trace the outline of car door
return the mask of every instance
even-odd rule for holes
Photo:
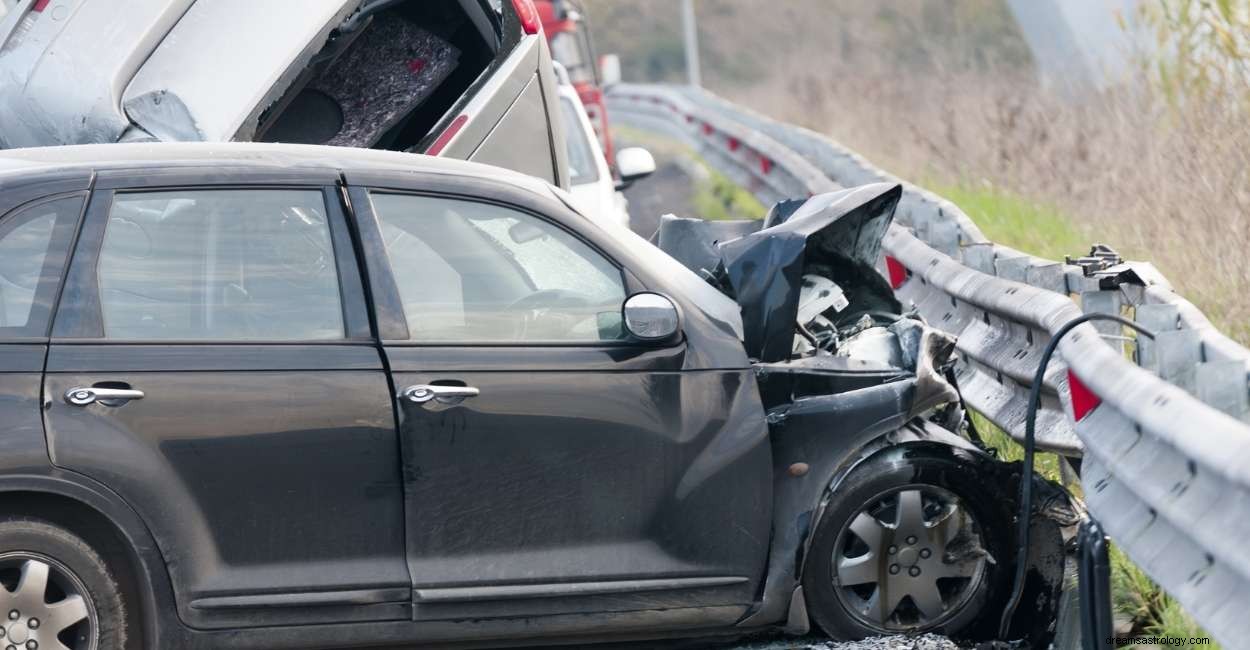
[[[131,504],[149,526],[167,563],[181,617],[193,627],[206,628],[407,618],[410,611],[397,440],[388,379],[368,323],[364,294],[333,173],[321,175],[217,169],[100,173],[54,322],[45,383],[47,436],[54,464],[101,481]],[[204,185],[205,178],[229,178],[235,185]]]
[[[397,396],[407,502],[407,551],[417,620],[457,620],[467,627],[498,617],[610,614],[634,626],[705,626],[736,621],[754,599],[767,553],[772,473],[763,413],[749,367],[701,367],[687,337],[658,345],[631,340],[621,326],[621,304],[641,281],[583,235],[598,229],[566,208],[562,222],[541,211],[558,205],[501,184],[443,178],[390,186],[426,189],[426,194],[379,187],[351,189],[385,349]]]

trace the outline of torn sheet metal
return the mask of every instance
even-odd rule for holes
[[[817,196],[802,202],[791,201],[778,203],[758,230],[757,222],[708,222],[665,218],[656,234],[658,245],[685,265],[713,280],[742,307],[747,355],[763,362],[787,360],[793,349],[793,331],[797,322],[803,275],[825,276],[844,291],[848,305],[845,309],[848,316],[871,311],[899,313],[901,309],[890,288],[873,267],[880,254],[882,238],[892,221],[901,192],[899,185],[875,184]]]

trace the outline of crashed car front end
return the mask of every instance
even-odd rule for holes
[[[1019,467],[999,460],[971,427],[954,380],[955,338],[925,322],[916,311],[901,304],[876,266],[902,191],[898,185],[877,184],[776,204],[763,221],[714,222],[665,216],[652,242],[737,302],[743,319],[743,342],[756,373],[770,431],[774,468],[774,540],[763,604],[744,626],[785,616],[791,631],[807,630],[807,602],[818,595],[804,592],[804,573],[825,565],[808,559],[823,516],[838,507],[838,495],[856,470],[900,466],[922,456],[941,460],[981,485],[993,502],[982,517],[996,528],[974,543],[955,542],[940,549],[947,563],[972,562],[993,567],[993,582],[982,590],[985,611],[977,622],[962,624],[960,636],[980,640],[994,637],[1014,555],[1011,545]],[[1064,541],[1076,519],[1066,492],[1058,485],[1042,484],[1050,510],[1030,514],[1034,535],[1024,590],[1032,610],[1014,619],[1011,636],[1044,647],[1053,634],[1064,572]],[[905,632],[935,629],[920,618],[890,613],[890,624],[874,631]],[[884,599],[887,578],[865,603]]]

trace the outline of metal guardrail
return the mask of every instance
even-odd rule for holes
[[[1062,341],[1045,379],[1037,427],[1038,447],[1083,459],[1081,478],[1088,507],[1116,543],[1215,637],[1230,648],[1243,646],[1250,603],[1250,554],[1242,541],[1250,538],[1250,399],[1247,383],[1250,352],[1218,332],[1194,305],[1178,296],[1150,264],[1128,264],[1100,276],[1087,276],[1082,267],[1037,258],[990,241],[956,205],[886,173],[820,134],[765,118],[695,88],[619,84],[608,94],[612,119],[677,138],[697,149],[713,166],[767,202],[872,182],[900,182],[906,188],[895,223],[886,237],[881,272],[897,281],[900,300],[912,302],[929,323],[959,337],[958,382],[967,403],[1017,439],[1023,438],[1028,389],[1050,334],[1084,311],[1123,314],[1156,334],[1155,341],[1130,337],[1115,324],[1081,325]]]

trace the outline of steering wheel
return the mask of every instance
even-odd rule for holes
[[[554,330],[560,334],[565,334],[582,321],[586,320],[586,316],[574,313],[552,312],[556,308],[591,307],[591,301],[581,294],[561,289],[544,289],[522,297],[511,303],[507,308],[508,313],[524,312],[518,334],[519,340],[525,340],[531,329],[543,324],[547,328],[555,326]]]

